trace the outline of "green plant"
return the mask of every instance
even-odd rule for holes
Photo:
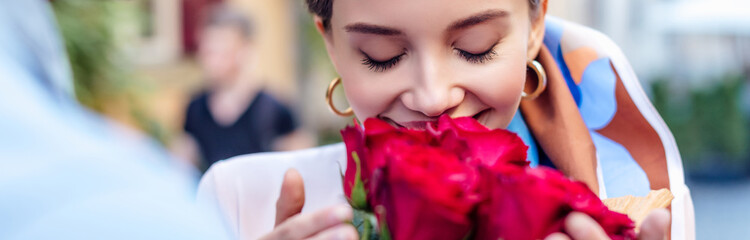
[[[716,81],[714,85],[698,89],[691,89],[684,99],[675,99],[667,79],[656,80],[652,86],[652,99],[655,106],[659,111],[675,137],[685,164],[688,168],[700,166],[708,161],[719,161],[730,166],[743,166],[750,155],[747,147],[750,142],[748,119],[742,112],[740,103],[741,101],[742,87],[745,83],[743,76],[733,75],[728,75]]]
[[[146,114],[143,104],[138,101],[144,91],[148,88],[143,81],[138,81],[131,71],[129,62],[118,54],[118,40],[113,30],[117,26],[118,16],[127,11],[137,11],[139,8],[132,8],[128,5],[119,1],[95,0],[60,0],[51,2],[60,30],[63,37],[73,73],[75,93],[79,102],[95,111],[105,113],[112,108],[125,108],[121,111],[129,116],[137,127],[163,143],[167,140],[163,126],[158,125],[155,120]],[[131,14],[138,17],[138,11]]]

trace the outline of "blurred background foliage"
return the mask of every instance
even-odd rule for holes
[[[687,172],[692,173],[698,177],[727,178],[737,178],[747,174],[750,160],[750,155],[748,149],[750,145],[750,120],[743,110],[742,100],[746,77],[738,74],[730,74],[710,82],[714,84],[688,89],[687,94],[674,92],[675,87],[669,84],[676,82],[665,79],[660,79],[653,82],[651,87],[653,103],[671,130],[678,144]]]
[[[52,5],[63,36],[73,73],[75,92],[77,99],[83,104],[93,110],[115,118],[134,127],[144,131],[159,141],[165,144],[168,139],[163,127],[144,111],[143,94],[155,90],[144,81],[139,81],[133,72],[132,65],[121,53],[118,39],[113,27],[124,19],[134,19],[138,21],[146,21],[147,16],[130,4],[119,1],[84,0],[75,1],[53,1]]]

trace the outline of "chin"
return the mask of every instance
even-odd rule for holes
[[[514,111],[506,114],[502,114],[496,110],[490,109],[485,112],[480,114],[474,118],[480,123],[486,127],[492,129],[506,129],[510,124],[516,112]]]

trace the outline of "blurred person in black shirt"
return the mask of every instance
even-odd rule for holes
[[[259,60],[253,40],[253,26],[244,14],[225,5],[217,5],[212,10],[201,33],[198,59],[208,83],[208,89],[192,99],[187,109],[184,126],[186,136],[178,143],[177,154],[189,160],[205,169],[217,161],[239,155],[258,152],[288,150],[311,147],[310,137],[298,129],[298,124],[289,108],[264,91],[259,80],[254,78],[254,74],[243,74],[253,71],[252,67],[243,70],[243,66],[255,66]]]

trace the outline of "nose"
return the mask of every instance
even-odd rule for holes
[[[436,117],[451,110],[460,104],[465,95],[464,89],[458,85],[454,78],[450,73],[450,67],[439,62],[439,61],[427,59],[422,61],[418,69],[415,73],[414,81],[409,90],[403,93],[401,99],[405,106],[414,111],[420,112],[428,117]]]

